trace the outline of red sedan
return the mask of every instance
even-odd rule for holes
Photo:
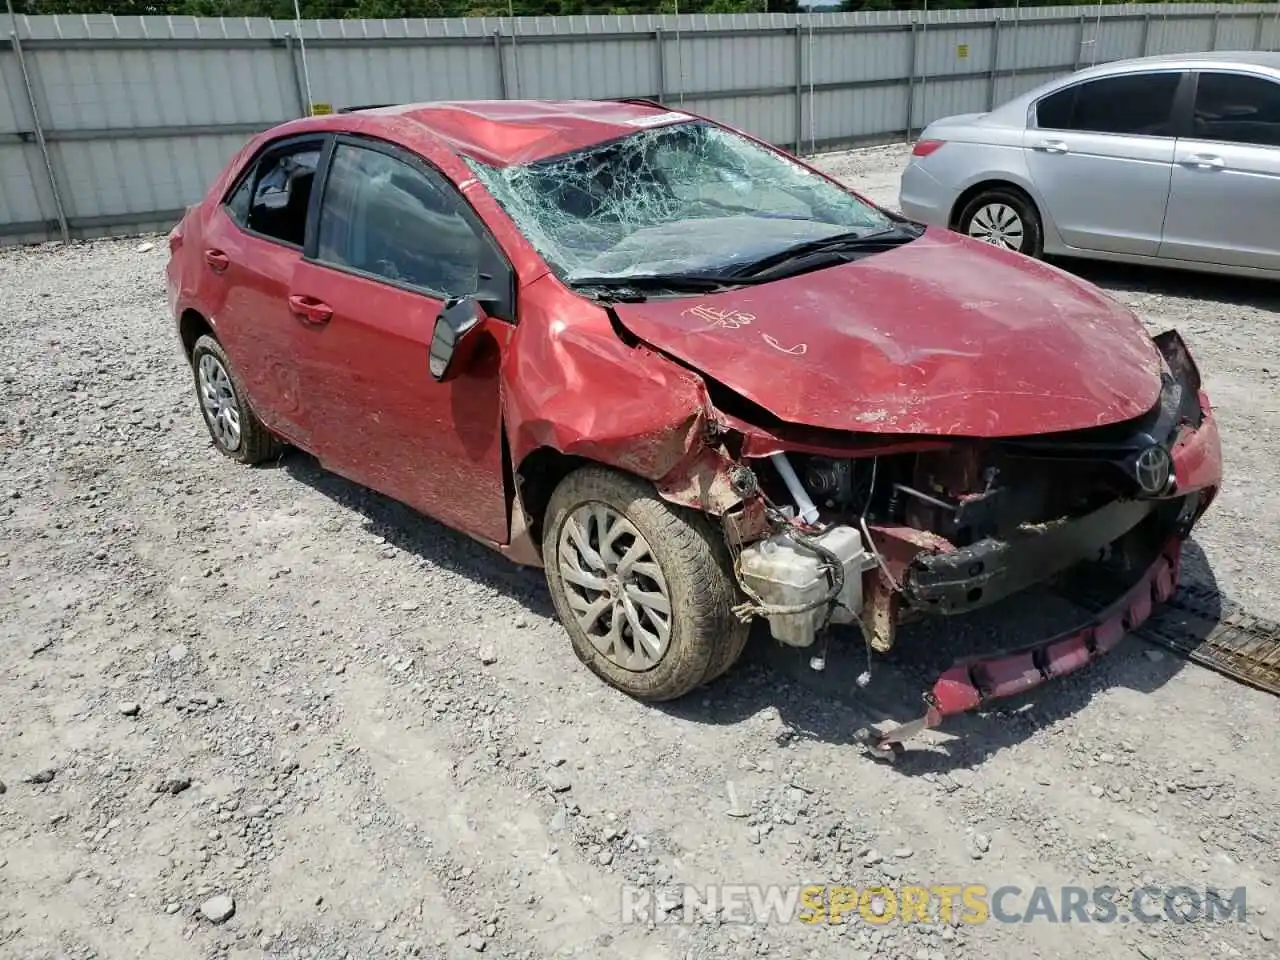
[[[918,727],[1079,667],[1109,648],[1176,588],[1180,547],[1222,482],[1218,432],[1195,365],[1176,331],[1151,338],[1135,316],[1094,287],[1046,264],[886,212],[786,153],[711,120],[642,101],[500,102],[400,105],[297,120],[263,133],[246,146],[170,235],[169,300],[213,443],[245,464],[276,457],[287,443],[313,454],[325,468],[405,503],[525,564],[543,566],[557,611],[581,660],[609,683],[642,700],[674,699],[724,673],[741,654],[753,617],[783,643],[808,648],[834,624],[853,625],[871,650],[886,651],[905,616],[960,614],[1086,565],[1115,576],[1116,602],[1090,623],[1024,649],[950,670],[926,696],[926,717],[876,742],[895,743]]]

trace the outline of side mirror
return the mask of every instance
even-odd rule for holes
[[[484,315],[478,302],[471,298],[456,298],[448,300],[434,322],[429,353],[429,368],[431,376],[438,382],[443,382],[463,368],[476,341],[475,333]]]

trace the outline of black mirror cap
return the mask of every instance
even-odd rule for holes
[[[439,383],[449,378],[459,353],[459,347],[479,325],[484,315],[479,302],[471,297],[449,299],[437,317],[433,329],[429,353],[429,373]]]

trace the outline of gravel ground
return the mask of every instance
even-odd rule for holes
[[[707,692],[667,708],[643,707],[611,692],[576,663],[539,578],[291,453],[275,468],[242,469],[212,451],[172,335],[161,288],[165,248],[159,237],[0,252],[0,956],[17,958],[398,957],[834,958],[908,960],[1092,956],[1100,960],[1277,956],[1280,813],[1275,787],[1277,702],[1130,639],[1097,670],[1044,689],[1029,704],[958,720],[896,765],[877,764],[849,743],[849,733],[869,720],[911,714],[928,659],[968,635],[1014,641],[1060,626],[1073,611],[1028,597],[960,626],[906,631],[903,656],[878,666],[870,688],[857,690],[860,655],[837,649],[825,674],[758,639],[742,664]],[[1221,419],[1229,483],[1187,552],[1188,571],[1260,615],[1278,617],[1280,354],[1274,287],[1069,264],[1133,305],[1155,329],[1178,324],[1196,353]],[[1033,885],[1247,887],[1245,923],[876,923],[740,925],[723,916],[656,926],[619,923],[622,884],[822,883],[977,883],[1024,888],[1005,907],[1022,910]],[[884,148],[821,158],[823,164],[879,200],[892,204],[903,150]]]

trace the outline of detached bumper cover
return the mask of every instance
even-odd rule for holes
[[[928,728],[939,726],[946,717],[968,712],[988,702],[1019,695],[1047,681],[1078,671],[1115,647],[1127,632],[1136,628],[1149,618],[1155,605],[1171,598],[1176,590],[1179,576],[1182,537],[1170,538],[1141,579],[1089,623],[1032,646],[986,658],[958,663],[943,674],[925,696],[925,716],[885,731],[860,730],[857,738],[877,752],[891,752],[894,746]]]

